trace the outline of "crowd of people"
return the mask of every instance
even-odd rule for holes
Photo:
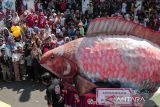
[[[86,8],[85,13],[82,9],[82,5],[86,0],[47,0],[49,1],[41,0],[35,0],[35,8],[27,10],[27,6],[23,6],[24,4],[20,0],[16,2],[16,11],[10,9],[9,7],[4,9],[0,7],[0,51],[1,79],[5,81],[19,81],[29,79],[38,82],[40,81],[41,74],[46,70],[40,66],[39,61],[41,55],[48,51],[66,43],[77,38],[84,37],[90,22],[92,19],[102,17],[120,16],[128,20],[132,20],[136,23],[139,23],[156,31],[160,31],[160,0],[94,0],[90,0]]]

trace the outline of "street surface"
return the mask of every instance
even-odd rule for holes
[[[43,84],[31,82],[30,81],[26,82],[28,81],[14,82],[1,82],[0,80],[0,101],[1,101],[10,105],[12,106],[10,107],[47,107],[46,105],[46,101],[44,100],[45,92],[45,86],[41,85]]]

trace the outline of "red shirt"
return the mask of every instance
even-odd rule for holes
[[[45,18],[44,20],[44,15],[40,15],[38,19],[38,27],[40,28],[44,28],[44,22]]]
[[[60,5],[61,10],[64,11],[66,9],[66,5],[65,1],[62,1]]]
[[[33,16],[31,14],[28,18],[28,25],[29,27],[33,27],[34,25],[34,21],[35,21]]]

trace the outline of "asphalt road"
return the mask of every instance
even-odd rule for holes
[[[12,106],[13,107],[47,107],[46,105],[46,101],[44,100],[45,92],[45,86],[40,83],[36,83],[28,81],[14,82],[8,82],[10,83],[2,82],[0,80],[0,101],[4,102]]]

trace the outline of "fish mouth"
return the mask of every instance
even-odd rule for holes
[[[53,70],[52,70],[51,66],[50,68],[47,64],[41,64],[41,66],[47,70],[52,73],[58,77],[60,77],[60,75]]]
[[[42,67],[43,67],[50,72],[60,78],[65,79],[71,79],[78,73],[75,71],[78,71],[74,68],[76,68],[74,63],[74,66],[73,63],[69,60],[65,58],[61,57],[50,57],[46,60],[47,59],[43,60],[45,59],[41,60],[41,61],[40,63]]]

